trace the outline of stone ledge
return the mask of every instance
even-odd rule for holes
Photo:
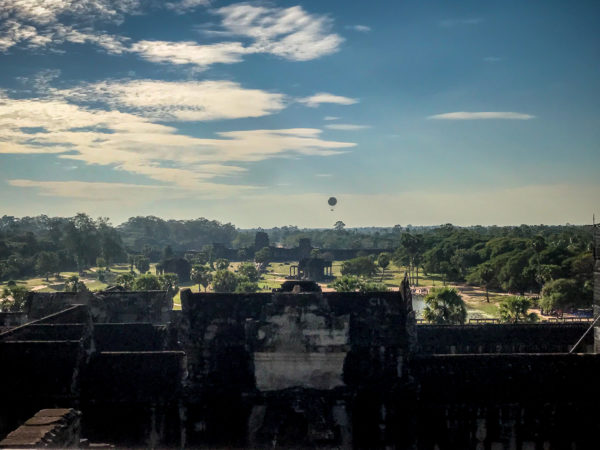
[[[50,447],[63,448],[76,447],[79,445],[80,433],[80,419],[81,413],[73,409],[61,409],[45,409],[41,410],[25,422],[25,424],[8,434],[5,439],[0,442],[0,448],[17,448]]]

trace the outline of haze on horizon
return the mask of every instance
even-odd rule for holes
[[[202,216],[246,228],[293,224],[302,227],[330,227],[339,219],[349,227],[440,224],[491,225],[590,223],[598,213],[600,153],[600,38],[597,23],[600,5],[597,1],[525,1],[521,0],[402,2],[289,1],[251,2],[180,0],[159,3],[140,0],[41,0],[34,2],[0,0],[0,214],[69,216],[81,211],[94,216],[108,216],[117,224],[136,214],[182,219]],[[331,195],[340,201],[332,213],[326,203]]]

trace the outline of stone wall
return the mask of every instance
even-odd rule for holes
[[[417,327],[418,341],[417,352],[423,354],[460,354],[483,353],[568,353],[575,344],[584,334],[591,324],[583,321],[582,323],[548,323],[526,324],[490,324],[457,326],[445,325],[425,325]],[[590,332],[575,351],[579,353],[593,353],[594,337]]]
[[[497,449],[596,448],[595,428],[600,418],[596,405],[599,392],[600,354],[516,353],[566,351],[590,324],[422,326],[417,329],[407,282],[400,293],[348,293],[194,294],[184,289],[181,294],[183,311],[167,313],[170,324],[127,323],[135,311],[142,310],[141,318],[151,318],[158,308],[141,296],[118,292],[54,314],[0,335],[0,366],[11,370],[0,370],[0,438],[23,423],[41,408],[55,407],[80,409],[82,436],[93,442],[109,442],[119,447],[258,448],[298,448]],[[579,351],[590,349],[591,337]]]
[[[519,355],[432,355],[415,357],[411,363],[411,372],[418,382],[419,388],[415,411],[417,427],[415,431],[419,449],[491,448],[496,449],[528,449],[565,448],[590,449],[597,448],[597,399],[600,392],[597,375],[600,371],[600,358],[596,355],[523,354]]]
[[[0,334],[13,328],[25,324],[27,321],[27,314],[23,312],[0,312]]]
[[[108,291],[92,292],[87,291],[79,293],[63,292],[50,293],[30,292],[27,301],[27,312],[29,320],[36,320],[65,310],[69,307],[77,304],[88,305],[94,322],[103,323],[124,323],[133,322],[168,323],[173,306],[172,297],[165,291]]]
[[[278,446],[344,446],[353,441],[381,445],[394,440],[391,436],[404,428],[400,424],[391,425],[404,413],[393,407],[393,400],[409,395],[401,380],[406,382],[408,357],[414,346],[414,315],[411,308],[410,293],[354,293],[194,294],[185,289],[181,294],[183,317],[179,338],[188,360],[188,394],[185,398],[186,435],[189,445],[268,446],[274,443]],[[389,412],[384,418],[380,413],[386,404]],[[381,429],[391,430],[382,434]]]

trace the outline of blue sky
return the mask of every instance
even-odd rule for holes
[[[293,224],[322,228],[342,219],[348,226],[453,223],[458,224],[589,223],[594,212],[598,215],[600,152],[600,35],[597,24],[600,5],[597,1],[381,1],[371,2],[325,1],[231,2],[215,0],[174,0],[167,2],[132,0],[0,0],[0,215],[71,215],[78,211],[111,217],[116,224],[132,215],[155,215],[172,218],[210,217],[243,227]],[[332,195],[339,199],[335,212],[330,211],[325,201]]]

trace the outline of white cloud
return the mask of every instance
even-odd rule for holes
[[[179,14],[183,14],[190,10],[192,10],[200,6],[206,6],[210,5],[210,0],[182,0],[175,2],[166,2],[166,8],[174,11]]]
[[[331,177],[334,175],[330,173],[317,173],[313,175],[316,177]]]
[[[341,118],[334,116],[325,116],[323,120],[327,121],[331,121],[338,120]]]
[[[261,53],[271,53],[288,59],[301,61],[314,59],[337,51],[343,40],[338,34],[331,33],[332,21],[327,16],[307,13],[302,7],[298,6],[287,8],[272,8],[247,4],[235,4],[218,9],[214,12],[222,17],[222,26],[228,31],[235,35],[250,38],[254,41],[250,47],[252,52]]]
[[[83,44],[90,43],[98,46],[110,54],[133,52],[152,62],[195,65],[202,69],[217,63],[230,64],[242,61],[244,55],[262,53],[270,54],[294,61],[306,61],[336,52],[343,41],[342,37],[332,31],[332,21],[328,16],[308,13],[300,6],[285,8],[258,6],[240,3],[211,11],[222,19],[217,29],[207,29],[202,32],[228,37],[236,36],[239,40],[205,44],[189,41],[176,42],[157,40],[144,40],[130,44],[130,38],[97,30],[97,23],[121,23],[125,15],[138,13],[142,9],[140,0],[42,0],[30,1],[0,0],[0,53],[16,45],[36,48],[57,46],[66,42]],[[166,2],[165,7],[180,14],[202,5],[208,5],[210,0],[183,0],[175,2]]]
[[[0,91],[0,153],[57,153],[59,158],[81,161],[87,164],[110,166],[115,169],[143,175],[169,186],[196,192],[212,193],[238,192],[250,187],[211,181],[218,178],[235,176],[248,169],[235,163],[259,161],[270,158],[300,155],[329,156],[342,153],[356,144],[319,139],[320,129],[249,130],[220,132],[213,138],[200,138],[180,133],[176,128],[157,123],[148,118],[115,109],[109,111],[89,108],[69,103],[55,93],[52,98],[10,99]],[[138,101],[137,106],[143,109],[147,106],[168,109],[166,98],[158,94],[154,98]],[[226,114],[216,107],[210,114]],[[195,114],[175,109],[174,114]],[[136,101],[124,96],[127,102],[136,106]]]
[[[535,116],[527,114],[514,112],[452,112],[450,113],[437,114],[427,117],[430,119],[455,120],[471,120],[494,119],[517,120],[527,120],[535,118]]]
[[[0,0],[0,51],[5,51],[16,45],[24,45],[28,47],[36,48],[60,44],[66,41],[78,43],[89,42],[99,45],[109,52],[119,53],[123,51],[123,42],[127,39],[117,36],[112,36],[102,32],[95,31],[94,27],[97,22],[121,23],[124,15],[134,13],[138,10],[140,5],[138,0],[46,0],[28,1]],[[71,25],[64,25],[65,21]]]
[[[484,57],[483,60],[485,62],[493,63],[498,62],[502,60],[503,59],[499,57],[489,56],[488,57]]]
[[[285,107],[284,95],[256,89],[247,89],[234,82],[226,81],[202,81],[174,82],[151,80],[135,80],[123,82],[112,81],[88,84],[67,90],[55,91],[55,93],[75,101],[90,103],[102,102],[120,110],[125,109],[149,118],[160,120],[196,121],[253,117],[259,117],[278,112]]]
[[[183,64],[193,64],[205,68],[210,65],[217,63],[231,64],[242,61],[242,56],[250,52],[240,42],[227,42],[205,45],[199,45],[191,41],[180,42],[158,41],[149,41],[145,40],[132,44],[130,51],[140,54],[143,58],[153,62],[168,63],[180,65]]]
[[[370,128],[371,127],[367,125],[347,124],[329,124],[324,126],[326,127],[326,128],[334,130],[351,131],[361,130]]]
[[[211,25],[201,25],[197,27],[202,34],[225,37],[237,37],[250,42],[228,41],[211,44],[201,44],[191,41],[178,42],[145,40],[133,44],[130,49],[149,61],[176,64],[192,64],[204,68],[217,63],[230,64],[242,61],[244,55],[263,53],[271,54],[295,61],[304,61],[314,59],[337,51],[343,40],[339,35],[331,32],[332,22],[327,16],[306,13],[300,6],[281,8],[258,6],[242,3],[216,9],[212,12],[221,18],[221,23],[216,29]]]
[[[334,95],[329,93],[318,93],[312,96],[298,99],[298,102],[302,103],[310,107],[317,107],[323,103],[329,103],[343,105],[350,105],[358,103],[358,99]]]
[[[346,26],[346,29],[350,29],[356,31],[366,33],[371,31],[371,27],[364,25],[353,25],[351,26]]]

